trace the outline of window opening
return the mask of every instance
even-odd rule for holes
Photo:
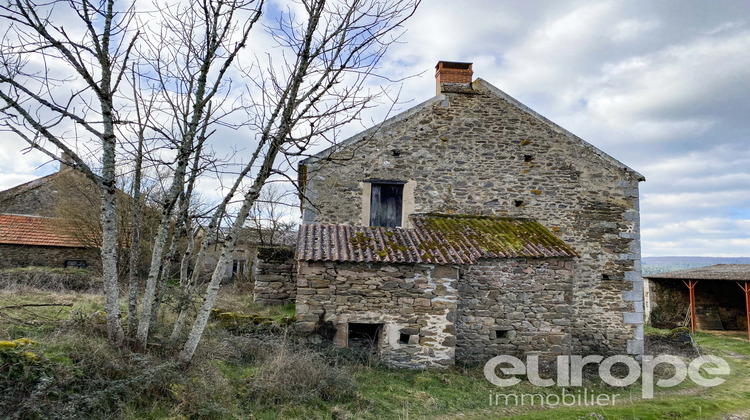
[[[236,278],[237,277],[244,277],[245,267],[245,261],[243,260],[233,260],[232,271],[232,279]]]
[[[505,339],[509,338],[509,330],[496,330],[496,338],[499,339]]]
[[[401,227],[402,221],[403,183],[371,183],[371,189],[370,212],[370,226],[389,227]]]
[[[84,260],[67,260],[65,261],[65,265],[66,269],[68,267],[82,269],[86,269],[88,265],[86,261]]]
[[[355,323],[348,323],[348,347],[353,348],[369,349],[373,351],[377,350],[378,345],[383,324]]]

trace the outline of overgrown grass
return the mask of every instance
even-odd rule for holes
[[[714,353],[728,360],[732,373],[724,384],[710,388],[699,387],[688,380],[673,388],[657,388],[654,399],[643,400],[638,383],[624,389],[609,386],[595,378],[586,379],[585,388],[594,393],[620,394],[614,406],[556,406],[491,404],[494,393],[559,395],[564,391],[559,387],[537,388],[525,380],[511,388],[495,388],[485,379],[481,367],[455,367],[443,370],[403,370],[387,368],[351,351],[334,348],[325,344],[311,345],[296,341],[284,326],[294,315],[294,306],[263,307],[252,303],[252,297],[229,287],[219,296],[218,308],[197,351],[194,364],[182,369],[173,362],[175,352],[158,332],[149,353],[141,354],[114,348],[107,342],[101,295],[27,290],[0,294],[0,326],[0,342],[28,338],[38,344],[0,349],[0,411],[7,418],[107,418],[148,419],[174,418],[259,419],[381,419],[460,418],[577,419],[581,418],[636,419],[680,418],[685,419],[723,418],[730,413],[745,419],[750,413],[750,345],[741,337],[694,334],[702,354]],[[671,331],[647,329],[647,333],[669,340]],[[695,357],[693,347],[678,349],[685,358]],[[63,304],[71,306],[23,307],[27,304]],[[565,388],[569,394],[581,389]]]

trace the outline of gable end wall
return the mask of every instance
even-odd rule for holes
[[[643,354],[643,283],[641,278],[638,191],[640,175],[611,159],[604,159],[600,152],[513,102],[479,86],[476,95],[444,94],[444,100],[437,100],[389,125],[369,139],[361,140],[333,153],[332,158],[340,160],[333,165],[313,159],[307,162],[307,197],[315,206],[305,205],[303,223],[361,224],[363,181],[370,179],[397,179],[414,183],[414,213],[479,214],[531,218],[538,221],[582,255],[574,263],[571,308],[570,344],[572,352],[587,354]],[[392,150],[399,150],[399,157],[393,156]]]

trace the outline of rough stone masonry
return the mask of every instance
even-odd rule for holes
[[[419,342],[436,342],[434,362],[440,364],[454,352],[459,361],[480,362],[500,353],[522,355],[531,351],[565,354],[643,354],[643,281],[641,276],[638,184],[643,176],[543,117],[480,78],[472,82],[470,63],[451,63],[451,83],[437,82],[439,95],[302,162],[300,170],[304,196],[303,224],[366,225],[371,185],[379,180],[403,182],[403,209],[404,215],[429,213],[501,216],[536,220],[569,245],[581,256],[567,260],[493,260],[456,268],[457,273],[434,298],[446,299],[435,308],[427,305],[416,288],[400,291],[414,274],[406,271],[435,270],[441,267],[379,267],[374,265],[300,262],[298,300],[299,322],[304,326],[324,311],[327,319],[339,325],[361,315],[383,322],[388,332],[391,325],[418,330]],[[442,316],[443,334],[422,329]],[[389,347],[394,364],[401,364],[405,349]],[[468,79],[456,81],[455,68],[465,68]],[[400,273],[396,280],[381,276],[392,268]],[[403,228],[409,228],[408,216],[403,218]]]

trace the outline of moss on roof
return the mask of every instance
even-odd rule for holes
[[[502,217],[443,214],[412,215],[413,229],[360,227],[344,225],[302,225],[300,229],[300,240],[298,244],[298,258],[305,260],[420,262],[444,264],[474,264],[478,258],[522,258],[573,257],[578,255],[572,248],[535,220]]]
[[[422,249],[437,249],[443,252],[449,246],[454,248],[471,249],[485,256],[500,257],[507,257],[528,255],[531,250],[541,248],[558,251],[565,254],[578,255],[575,251],[542,225],[534,220],[504,217],[465,215],[450,215],[430,213],[423,216],[412,217],[415,223],[420,229],[435,233],[438,238],[422,242]]]

